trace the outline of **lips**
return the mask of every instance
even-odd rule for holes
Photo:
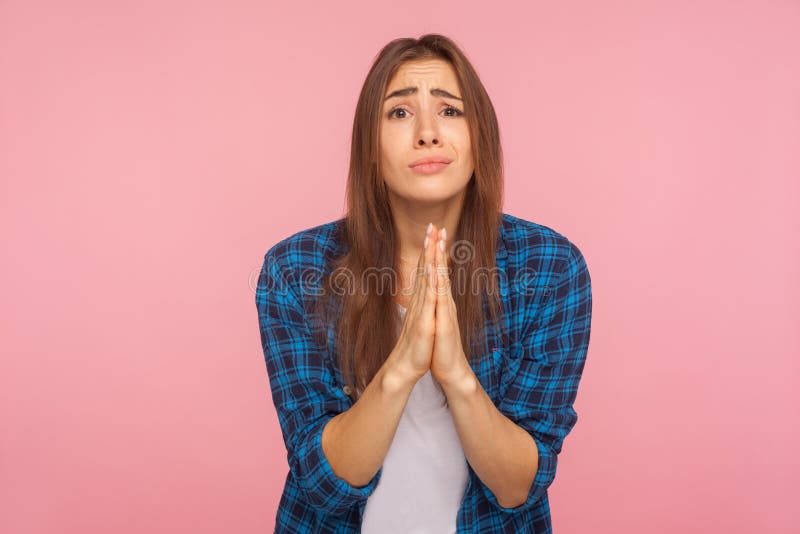
[[[409,167],[413,168],[421,165],[438,164],[444,164],[439,166],[439,167],[443,166],[452,162],[452,159],[446,157],[440,156],[429,156],[415,161],[409,164]]]

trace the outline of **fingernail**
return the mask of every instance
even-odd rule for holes
[[[442,231],[442,239],[445,240],[446,238],[446,228],[443,228]]]
[[[430,237],[426,236],[424,242],[423,248],[427,248],[429,242],[429,238]]]
[[[443,239],[439,241],[439,247],[442,252],[446,251],[445,250],[445,242],[444,237]]]
[[[433,226],[431,221],[428,226],[426,232],[426,234],[430,234],[432,230]]]

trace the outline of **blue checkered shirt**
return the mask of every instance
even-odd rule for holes
[[[586,358],[590,334],[592,300],[590,278],[585,260],[578,247],[552,228],[503,213],[497,244],[497,262],[501,298],[506,313],[502,324],[487,326],[487,352],[471,362],[473,370],[497,409],[534,437],[539,451],[538,470],[525,502],[514,508],[504,508],[468,463],[468,482],[457,515],[457,533],[528,533],[543,534],[552,533],[548,489],[556,474],[557,460],[564,440],[578,419],[573,406]],[[312,278],[320,282],[329,258],[343,252],[334,232],[345,220],[339,219],[288,236],[267,250],[257,284],[256,299],[261,339],[272,396],[286,448],[289,469],[277,511],[275,533],[358,533],[367,499],[379,484],[383,467],[366,486],[356,487],[335,475],[323,452],[320,438],[325,424],[355,402],[343,390],[345,382],[336,362],[331,334],[326,348],[315,341],[308,318],[316,298]]]

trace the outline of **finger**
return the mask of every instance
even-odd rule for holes
[[[418,267],[423,268],[425,259],[425,252],[427,241],[424,239],[423,244],[418,260]],[[432,232],[433,228],[432,222],[431,224],[430,222],[426,229],[425,237],[429,238]]]
[[[434,225],[428,249],[426,251],[426,263],[428,266],[428,275],[426,278],[426,289],[423,310],[423,315],[426,320],[433,320],[435,316],[436,298],[435,260],[435,252],[438,233],[438,229]]]
[[[412,296],[410,300],[409,309],[415,307],[421,296],[425,296],[426,286],[427,269],[425,268],[428,251],[432,246],[433,242],[434,228],[432,224],[429,224],[426,231],[426,235],[423,241],[422,249],[420,254],[417,268],[414,274],[414,288]]]
[[[457,309],[454,298],[453,299],[451,276],[449,263],[450,245],[450,239],[448,239],[445,231],[444,249],[441,254],[443,259],[442,263],[444,267],[444,277],[446,290],[445,293],[447,302],[448,302],[453,320],[457,322]]]
[[[425,262],[427,267],[426,276],[427,289],[435,288],[435,281],[433,276],[435,265],[435,250],[438,234],[438,230],[434,225],[432,232],[431,230],[428,246],[425,251]]]
[[[441,278],[444,291],[445,289],[444,295],[449,296],[451,289],[451,283],[449,269],[449,240],[445,231],[443,231],[443,236],[439,246],[440,268]]]
[[[446,306],[450,290],[449,284],[448,267],[446,260],[447,238],[446,227],[440,233],[436,248],[437,291],[437,306],[441,305],[444,311]]]

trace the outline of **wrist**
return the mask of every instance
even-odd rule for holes
[[[467,398],[473,396],[479,389],[480,382],[468,362],[465,360],[460,372],[445,380],[439,380],[443,390],[449,401],[452,399]]]
[[[410,392],[421,376],[413,371],[406,363],[398,359],[393,352],[386,361],[381,369],[381,376],[380,380],[381,388],[384,392],[393,393],[404,391]]]

